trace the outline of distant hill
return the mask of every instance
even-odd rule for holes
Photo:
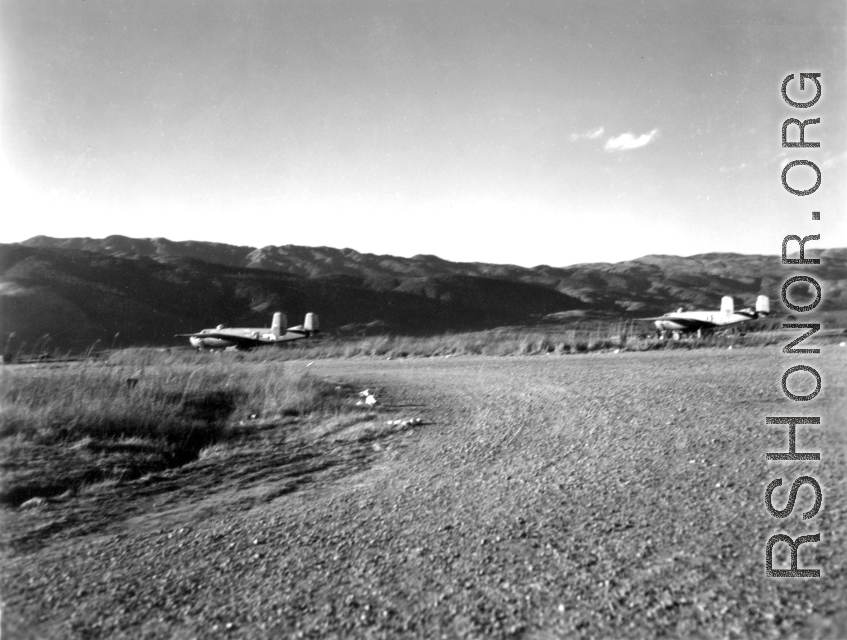
[[[3,341],[33,344],[48,333],[52,347],[79,348],[99,341],[122,344],[178,344],[175,333],[193,331],[223,322],[232,325],[267,326],[273,311],[284,310],[294,324],[309,310],[319,313],[323,328],[330,332],[363,332],[369,330],[411,334],[605,318],[629,318],[655,315],[677,308],[717,308],[722,295],[733,295],[738,306],[751,306],[758,294],[770,295],[775,310],[782,310],[778,291],[788,275],[811,272],[823,286],[825,298],[820,308],[835,318],[847,315],[847,249],[829,249],[817,253],[823,264],[804,270],[781,265],[779,257],[720,253],[683,257],[653,255],[626,262],[534,267],[450,262],[428,254],[405,258],[324,247],[285,246],[257,248],[193,241],[176,243],[162,238],[136,239],[122,237],[57,239],[39,236],[21,243],[0,245],[0,316]]]

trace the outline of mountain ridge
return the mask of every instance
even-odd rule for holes
[[[603,318],[607,319],[657,315],[673,308],[717,308],[721,296],[734,295],[737,306],[749,306],[764,292],[780,310],[779,289],[787,277],[806,272],[817,278],[825,292],[821,310],[839,316],[847,310],[847,249],[825,249],[806,253],[822,257],[822,265],[782,265],[779,257],[718,252],[690,256],[652,255],[616,263],[584,263],[563,267],[502,265],[472,262],[451,262],[432,255],[404,257],[361,253],[353,249],[288,245],[258,248],[206,242],[112,236],[101,239],[35,237],[20,243],[0,245],[0,316],[3,341],[13,332],[15,341],[31,343],[48,333],[53,344],[76,346],[95,339],[110,340],[120,331],[122,343],[176,344],[173,335],[224,322],[231,325],[264,326],[274,310],[285,311],[293,325],[307,311],[316,311],[327,331],[362,330],[369,325],[393,333],[427,333]]]

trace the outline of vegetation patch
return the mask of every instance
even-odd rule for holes
[[[331,415],[339,412],[344,403],[337,389],[302,372],[291,375],[280,362],[261,365],[251,362],[174,362],[162,353],[157,360],[146,353],[140,368],[93,361],[23,367],[3,367],[0,382],[0,503],[17,506],[32,498],[52,497],[103,482],[130,480],[196,460],[201,451],[225,446],[252,424],[269,424],[290,416]]]
[[[487,331],[452,333],[427,336],[384,335],[355,338],[326,336],[242,353],[213,354],[174,350],[168,357],[176,361],[206,361],[220,357],[243,362],[263,362],[364,357],[389,358],[467,356],[561,356],[599,352],[644,351],[686,349],[775,346],[786,343],[789,334],[763,323],[761,327],[748,327],[743,332],[736,330],[715,331],[699,337],[692,335],[677,340],[657,338],[651,324],[628,322],[614,323],[589,323],[572,329],[559,326],[527,328],[505,328]],[[134,349],[115,352],[109,360],[133,364],[142,364],[155,350]],[[818,340],[844,341],[844,333],[838,331]]]

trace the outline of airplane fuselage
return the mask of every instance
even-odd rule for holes
[[[210,329],[201,331],[201,334],[214,332],[214,336],[204,337],[200,335],[196,335],[189,338],[191,345],[199,349],[223,349],[231,347],[237,347],[243,344],[243,340],[232,339],[228,340],[226,336],[230,334],[234,338],[248,339],[255,342],[256,346],[267,345],[304,338],[303,332],[294,332],[288,331],[283,335],[277,337],[266,328],[258,329],[242,328],[244,329],[220,330]]]
[[[700,329],[717,328],[741,323],[756,319],[757,315],[755,312],[737,312],[729,314],[725,314],[718,311],[711,312],[699,311],[690,311],[665,314],[669,317],[657,319],[654,323],[657,329],[667,331],[682,331],[691,330],[695,328]]]
[[[248,338],[260,342],[272,343],[276,341],[276,336],[266,329],[255,329],[245,328],[236,330],[214,330],[210,329],[201,331],[203,333],[215,331],[215,337],[210,337],[194,336],[189,338],[191,345],[197,348],[222,349],[237,346],[238,342],[235,340],[227,340],[225,336],[230,334],[234,337]]]

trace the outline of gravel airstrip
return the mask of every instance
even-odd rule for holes
[[[422,422],[384,430],[370,438],[347,438],[342,424],[317,443],[298,444],[295,425],[257,425],[252,445],[148,477],[3,512],[3,638],[104,638],[477,637],[482,638],[627,637],[776,638],[847,637],[846,512],[845,350],[833,346],[805,359],[781,354],[777,348],[518,357],[463,357],[380,360],[361,358],[313,362],[308,371],[352,391],[369,388],[378,400],[373,424],[417,418]],[[821,567],[821,579],[766,578],[764,544],[779,530],[795,536],[821,532],[821,543],[801,546],[800,567]],[[799,515],[813,503],[809,487],[801,488],[793,514],[782,521],[768,515],[763,492],[772,478],[785,478],[773,502],[782,507],[794,477],[815,476],[825,493],[820,514],[806,522]],[[767,415],[821,415],[821,427],[798,427],[797,450],[822,452],[821,462],[768,462],[765,452],[787,450],[787,428],[764,424]],[[782,371],[801,361],[819,368],[824,390],[811,403],[790,402],[779,389]],[[784,544],[776,555],[776,566],[785,567],[788,555]]]

